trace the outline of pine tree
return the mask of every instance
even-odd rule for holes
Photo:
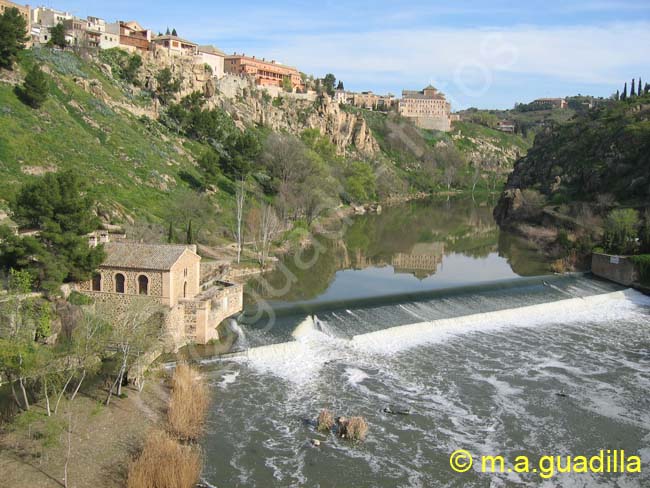
[[[12,69],[14,63],[19,52],[23,50],[28,39],[26,35],[27,30],[27,26],[26,22],[20,13],[17,8],[7,8],[0,17],[0,68]]]
[[[169,244],[173,243],[174,240],[173,227],[172,223],[170,220],[168,232],[168,236],[167,240]]]
[[[171,35],[176,36],[178,36],[176,29],[174,28],[172,31]]]
[[[624,89],[622,94],[620,98],[622,100],[626,100],[627,98],[627,81],[624,86]]]
[[[186,243],[189,244],[193,244],[193,237],[192,224],[192,220],[189,220],[187,231]]]
[[[58,47],[63,49],[68,45],[65,37],[66,33],[65,26],[61,23],[60,23],[50,29],[50,40],[48,41],[48,45]]]
[[[630,95],[630,97],[634,97],[636,95],[635,90],[635,79],[633,78],[631,82]]]
[[[22,87],[17,90],[19,97],[23,102],[31,107],[36,109],[40,108],[47,99],[49,90],[47,77],[38,65],[34,65],[30,70],[26,76]]]

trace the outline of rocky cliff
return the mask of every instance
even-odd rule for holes
[[[304,94],[286,93],[275,87],[264,90],[254,84],[252,79],[229,75],[218,80],[214,79],[210,71],[200,64],[196,64],[192,58],[184,57],[169,57],[164,50],[143,54],[143,64],[139,74],[141,85],[147,90],[156,90],[156,76],[163,68],[170,68],[175,79],[181,80],[181,88],[178,94],[178,99],[197,91],[202,92],[206,97],[207,106],[224,108],[240,127],[256,124],[264,125],[275,131],[287,131],[296,135],[307,129],[318,129],[331,140],[340,155],[352,155],[357,152],[362,156],[374,156],[380,151],[379,147],[363,117],[345,112],[327,96],[318,97],[314,94]],[[153,106],[148,115],[156,116],[160,107]],[[102,68],[108,73],[111,67],[105,66]]]

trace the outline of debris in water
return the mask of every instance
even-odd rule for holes
[[[411,408],[407,406],[402,406],[391,405],[384,407],[383,412],[386,413],[394,415],[410,415],[411,413]]]
[[[320,440],[316,439],[312,439],[311,442],[311,444],[315,447],[320,447],[321,443]]]
[[[555,392],[556,396],[564,398],[569,396],[566,393],[562,392]]]

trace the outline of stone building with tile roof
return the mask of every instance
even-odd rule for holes
[[[188,342],[203,344],[219,337],[217,328],[223,320],[241,311],[243,299],[243,286],[214,280],[201,283],[201,260],[195,245],[169,245],[147,244],[126,241],[114,242],[103,236],[99,241],[90,241],[104,246],[106,258],[91,280],[78,284],[77,290],[98,300],[114,305],[116,310],[127,306],[134,297],[149,297],[162,305],[167,310],[166,327],[177,345]]]
[[[430,85],[420,91],[404,90],[398,107],[400,115],[412,119],[417,126],[424,129],[444,131],[446,132],[451,130],[451,106],[443,94],[434,87]]]

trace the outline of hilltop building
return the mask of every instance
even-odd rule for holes
[[[126,241],[112,242],[107,231],[89,235],[91,245],[103,244],[106,254],[106,259],[91,280],[77,284],[78,291],[93,298],[97,301],[111,304],[116,312],[125,307],[136,297],[149,297],[158,303],[167,311],[165,324],[168,331],[178,344],[188,341],[203,344],[219,337],[217,327],[221,322],[242,309],[243,290],[241,285],[208,279],[209,273],[202,274],[201,259],[193,245],[160,245],[144,244]]]
[[[195,56],[198,52],[198,44],[189,41],[174,35],[163,35],[154,37],[151,41],[152,47],[155,49],[161,49],[167,52],[171,56]]]
[[[416,126],[424,129],[444,131],[446,132],[451,130],[451,104],[446,100],[445,95],[430,85],[420,91],[414,91],[404,90],[402,93],[402,98],[399,102],[399,112],[402,116],[413,119]]]
[[[362,108],[370,110],[389,110],[394,106],[395,102],[394,96],[390,94],[386,95],[379,95],[375,94],[371,91],[357,92],[349,92],[342,90],[336,90],[334,94],[333,99],[336,103],[350,105],[358,108]]]
[[[216,47],[209,45],[204,45],[202,46],[198,46],[198,55],[200,58],[199,62],[203,63],[211,68],[213,76],[217,78],[222,78],[225,73],[225,53]]]
[[[528,105],[533,106],[537,106],[541,109],[544,108],[549,107],[557,109],[564,109],[568,108],[568,104],[565,98],[541,98],[533,101]]]
[[[119,36],[119,47],[130,52],[134,52],[139,51],[144,52],[149,51],[152,38],[152,32],[142,27],[138,22],[134,21],[125,22],[119,21],[111,24],[107,24],[106,29],[107,33]]]
[[[500,120],[497,124],[497,130],[508,133],[514,133],[516,128],[514,122],[509,120]]]
[[[243,76],[245,75],[253,77],[256,84],[262,86],[272,86],[283,87],[284,80],[288,79],[291,85],[292,90],[304,90],[304,84],[300,73],[296,68],[280,64],[273,60],[268,61],[254,57],[250,57],[243,54],[239,55],[235,54],[225,57],[225,73]]]

